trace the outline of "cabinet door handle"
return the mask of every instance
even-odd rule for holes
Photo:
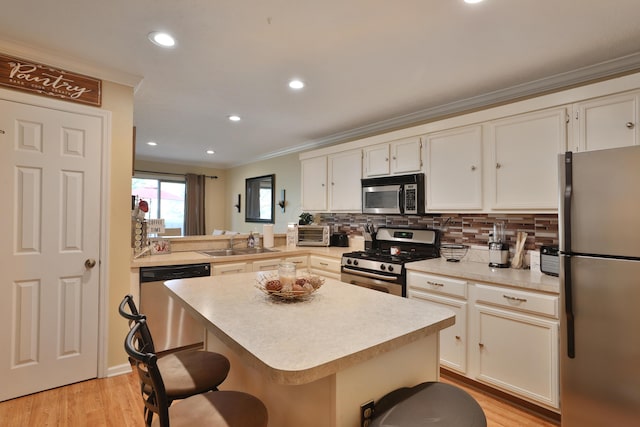
[[[503,295],[503,299],[504,298],[511,301],[522,302],[527,302],[527,299],[523,298],[509,296],[507,295]]]
[[[632,122],[628,122],[627,121],[626,126],[629,129],[633,129],[635,126],[636,125]]]
[[[472,165],[471,167],[471,171],[475,171],[477,169],[475,165]]]
[[[318,263],[324,267],[327,267],[328,265],[328,263],[320,262]]]
[[[484,344],[483,343],[479,343],[479,348],[482,349],[484,348]]]
[[[434,286],[443,287],[444,285],[444,284],[436,282],[431,281],[427,281],[427,284]]]
[[[456,335],[455,338],[456,340],[460,340],[461,338],[461,337]]]
[[[500,169],[502,166],[500,163],[496,163],[496,169]]]

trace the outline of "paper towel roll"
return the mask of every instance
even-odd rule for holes
[[[274,245],[274,240],[273,225],[271,224],[266,224],[264,225],[263,226],[263,247],[268,248],[272,248]]]

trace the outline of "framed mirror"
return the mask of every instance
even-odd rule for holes
[[[247,178],[245,185],[245,222],[274,223],[275,189],[275,174],[271,174],[252,178]]]

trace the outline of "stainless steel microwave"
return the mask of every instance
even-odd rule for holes
[[[368,214],[423,214],[425,209],[425,196],[424,173],[416,174],[362,179],[362,212]]]

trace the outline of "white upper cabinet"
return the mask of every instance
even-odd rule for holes
[[[302,168],[302,206],[307,211],[361,212],[360,178],[424,173],[426,179],[426,213],[450,212],[553,213],[558,211],[558,155],[567,151],[588,151],[635,145],[640,145],[640,73],[621,77],[450,117],[301,154]]]
[[[364,177],[370,177],[415,173],[420,172],[422,168],[422,145],[420,137],[412,137],[372,146],[364,148]]]
[[[328,181],[329,211],[333,212],[336,211],[361,212],[362,208],[361,195],[362,159],[362,154],[361,150],[351,150],[328,156]]]
[[[301,160],[302,190],[302,210],[307,211],[324,212],[328,211],[361,212],[361,188],[362,166],[362,153],[360,149],[341,152],[334,154],[310,158]]]
[[[491,161],[488,166],[492,185],[491,208],[499,210],[505,209],[558,210],[558,154],[566,151],[566,131],[568,116],[565,107],[524,114],[490,122],[488,126],[490,138]]]
[[[312,158],[301,160],[301,191],[302,209],[305,211],[327,211],[327,156],[320,156]]]
[[[427,135],[425,139],[427,173],[426,186],[428,211],[467,210],[482,210],[482,125],[475,125],[440,132]]]
[[[637,91],[624,94],[605,97],[574,104],[573,125],[574,135],[578,135],[570,149],[574,151],[587,151],[636,145],[640,143],[637,127],[640,118],[639,113],[639,105],[640,95]]]
[[[364,176],[368,177],[385,176],[390,174],[390,148],[388,143],[367,147],[363,149],[364,157]]]
[[[390,144],[391,158],[391,174],[403,174],[420,172],[422,168],[422,144],[419,136],[395,141]]]

